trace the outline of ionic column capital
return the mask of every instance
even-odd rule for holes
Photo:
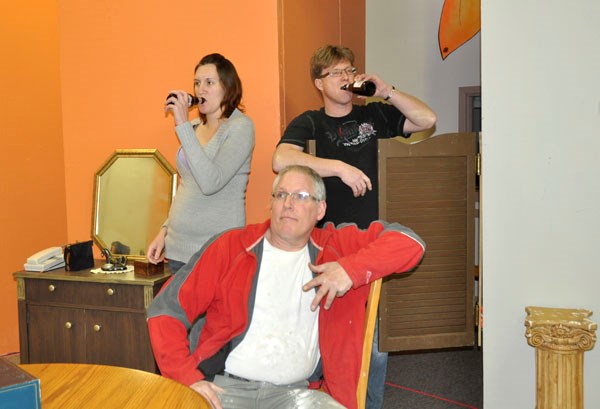
[[[594,347],[596,336],[595,332],[597,328],[597,324],[587,318],[592,315],[592,311],[581,309],[566,309],[539,307],[532,306],[525,309],[528,315],[525,321],[526,331],[526,336],[528,344],[536,348],[566,354],[575,353],[590,350]]]

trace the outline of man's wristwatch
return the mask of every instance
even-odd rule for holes
[[[392,88],[390,92],[387,97],[384,98],[384,101],[389,101],[392,96],[395,90],[395,88],[393,85]]]

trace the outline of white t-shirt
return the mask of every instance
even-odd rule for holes
[[[249,379],[283,385],[305,380],[313,373],[320,358],[318,339],[318,309],[312,313],[310,306],[316,291],[303,292],[302,285],[314,278],[308,266],[310,260],[307,245],[300,251],[289,252],[275,248],[265,238],[263,249],[263,254],[260,268],[254,310],[250,326],[243,340],[228,356],[225,369],[228,373]]]

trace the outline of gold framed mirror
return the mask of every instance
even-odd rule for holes
[[[175,170],[157,149],[121,149],[114,152],[95,174],[92,232],[93,241],[102,249],[109,249],[113,255],[124,255],[131,259],[146,259],[145,252],[166,219],[176,190],[177,174]]]

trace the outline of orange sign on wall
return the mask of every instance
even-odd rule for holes
[[[440,19],[438,35],[439,44],[442,60],[469,40],[479,32],[481,27],[480,10],[480,0],[445,0]]]

